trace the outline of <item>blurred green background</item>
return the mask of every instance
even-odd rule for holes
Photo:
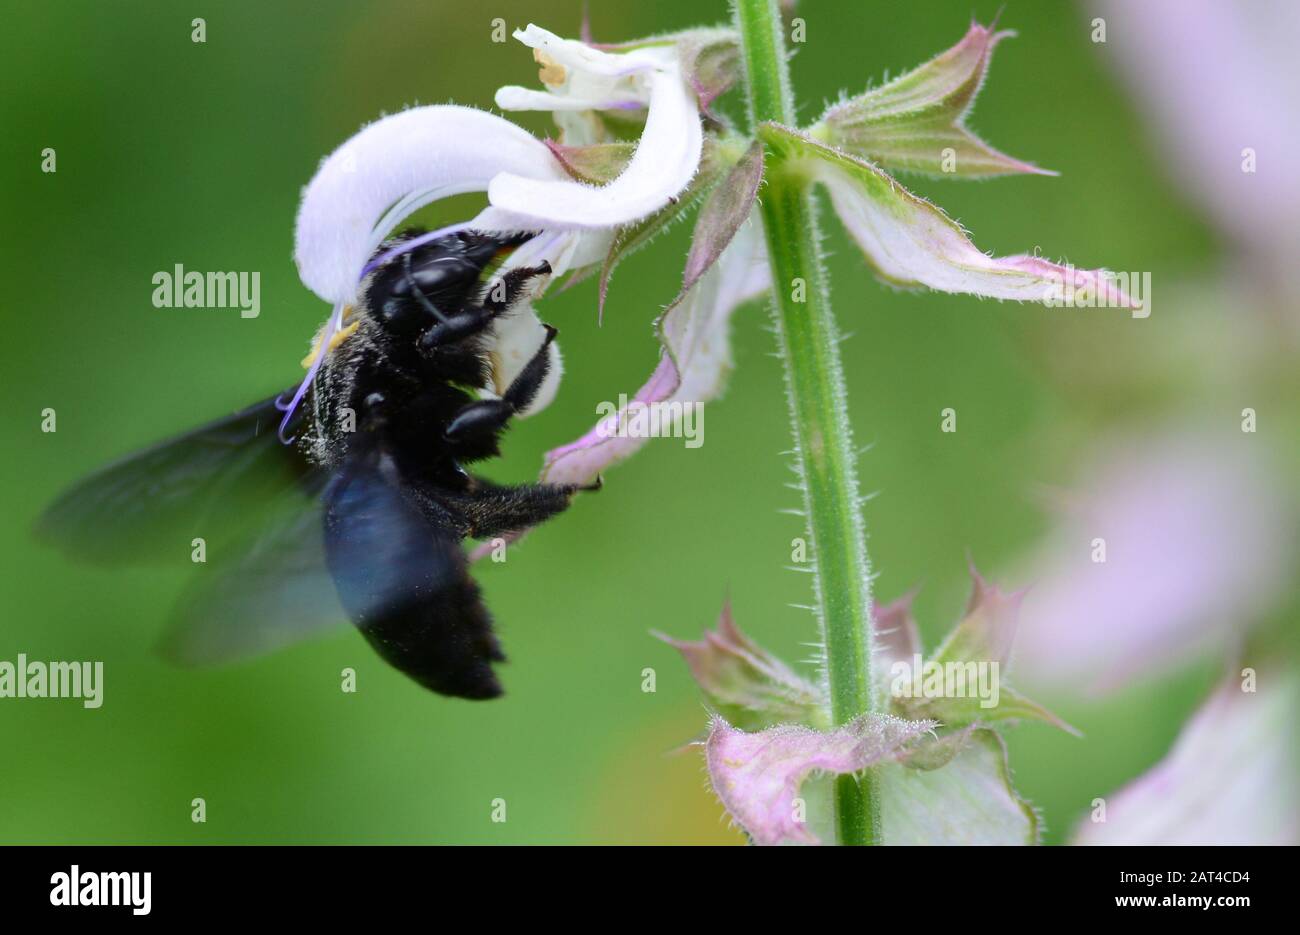
[[[383,665],[351,630],[232,669],[172,669],[152,652],[170,603],[193,565],[180,553],[174,572],[106,572],[72,565],[30,541],[30,522],[61,487],[108,459],[249,402],[294,380],[308,339],[328,310],[298,282],[290,255],[297,196],[321,158],[366,121],[416,102],[489,106],[499,84],[533,84],[537,69],[523,46],[490,42],[493,17],[577,35],[578,0],[470,4],[387,0],[269,4],[244,1],[185,7],[166,2],[8,4],[0,54],[3,93],[5,339],[1,658],[105,660],[105,706],[89,712],[73,701],[0,701],[0,842],[739,842],[706,787],[697,752],[674,752],[703,729],[705,711],[683,664],[649,629],[694,637],[712,623],[729,589],[740,624],[778,654],[802,660],[815,636],[810,616],[787,605],[806,600],[807,577],[783,572],[799,522],[788,514],[785,405],[765,308],[755,303],[736,315],[734,372],[725,398],[706,407],[706,445],[694,451],[664,439],[607,476],[607,487],[533,535],[503,564],[478,568],[509,657],[504,700],[479,705],[434,697]],[[936,294],[899,294],[876,284],[843,234],[828,220],[831,269],[857,440],[874,445],[861,461],[872,555],[882,600],[922,584],[917,615],[931,644],[965,606],[967,553],[1001,582],[1047,524],[1034,488],[1062,482],[1089,439],[1117,416],[1115,401],[1071,390],[1115,344],[1159,347],[1164,320],[1135,324],[1121,313],[1078,315]],[[1212,234],[1171,188],[1126,97],[1088,39],[1087,15],[1072,6],[996,0],[848,3],[804,2],[809,38],[792,63],[802,118],[814,118],[828,99],[919,63],[961,38],[972,14],[1020,31],[1000,49],[971,123],[999,149],[1061,171],[1062,178],[1011,178],[976,184],[908,179],[968,226],[981,248],[1005,255],[1041,247],[1046,255],[1175,278],[1205,265],[1217,249]],[[588,429],[597,402],[637,389],[658,355],[649,323],[676,291],[686,232],[680,228],[618,268],[603,327],[597,328],[593,284],[547,298],[543,315],[560,327],[568,369],[557,403],[507,436],[507,456],[486,470],[503,481],[533,478],[545,450]],[[1045,814],[1048,841],[1060,841],[1089,802],[1159,760],[1215,674],[1206,665],[1095,704],[1044,697],[1088,733],[1084,741],[1032,724],[1010,738],[1018,786]],[[151,276],[178,263],[197,270],[261,270],[262,317],[243,321],[235,310],[154,309]],[[592,3],[595,38],[615,41],[726,18],[723,0]],[[1067,372],[1054,373],[1049,348],[1077,347]],[[940,435],[939,411],[959,407],[961,432]],[[357,694],[338,690],[343,666],[358,670]],[[58,433],[40,433],[42,408],[58,410]],[[207,18],[207,43],[191,43],[191,17]],[[207,824],[190,823],[190,800],[207,799]],[[40,151],[57,149],[57,174],[39,172]],[[508,822],[490,821],[492,799],[507,800]],[[657,671],[657,692],[641,692],[644,668]]]

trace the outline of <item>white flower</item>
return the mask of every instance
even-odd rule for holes
[[[672,46],[607,54],[532,26],[516,35],[548,60],[543,76],[565,78],[548,94],[539,94],[528,106],[567,110],[624,106],[626,100],[646,109],[645,131],[624,171],[606,185],[588,185],[573,179],[547,145],[503,118],[471,108],[452,105],[418,107],[377,120],[347,141],[325,160],[304,191],[296,226],[295,258],[303,283],[335,307],[327,332],[337,332],[379,245],[412,213],[440,198],[486,190],[490,206],[468,222],[409,241],[377,260],[383,261],[453,229],[537,232],[507,260],[507,266],[535,265],[545,259],[556,274],[604,260],[616,229],[662,209],[684,189],[698,169],[702,144],[700,120],[693,93],[683,78]],[[499,352],[493,355],[493,390],[501,392],[544,338],[544,329],[527,306],[496,327]],[[538,402],[550,401],[559,367]],[[300,399],[314,375],[314,367],[293,403]]]
[[[609,54],[572,40],[565,40],[533,25],[514,36],[533,49],[542,66],[540,77],[550,90],[542,93],[508,85],[497,92],[496,103],[504,110],[548,110],[552,112],[647,109],[644,132],[625,171],[609,185],[594,187],[515,175],[496,178],[488,193],[492,204],[525,217],[544,217],[549,221],[582,228],[611,228],[641,218],[663,207],[670,197],[682,191],[697,171],[702,153],[703,137],[695,95],[683,77],[676,50],[671,46],[654,46]],[[589,137],[575,142],[596,142]]]

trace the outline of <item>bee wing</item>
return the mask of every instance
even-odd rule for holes
[[[122,459],[90,475],[62,494],[36,522],[36,536],[77,559],[107,565],[172,560],[188,555],[193,537],[203,537],[208,544],[231,533],[231,527],[247,519],[272,496],[303,482],[311,470],[300,452],[279,442],[276,429],[281,416],[273,396],[235,414]]]
[[[224,547],[209,551],[207,564],[200,564],[178,600],[160,648],[168,659],[186,665],[222,663],[268,653],[347,623],[348,617],[338,598],[332,577],[326,566],[320,498],[296,495],[281,498],[272,509],[259,516],[254,530]]]
[[[473,699],[488,699],[503,693],[491,664],[504,660],[476,582],[470,577],[457,523],[425,499],[418,505],[390,459],[375,451],[352,458],[332,482],[325,495],[325,550],[338,594],[349,615],[376,651],[388,662],[425,687],[441,694]]]
[[[280,416],[274,396],[250,408],[106,467],[64,493],[37,522],[37,535],[76,558],[106,565],[188,557],[193,536],[206,539],[206,557],[179,601],[162,648],[167,656],[184,663],[222,662],[274,650],[351,619],[384,660],[435,692],[469,698],[490,698],[502,693],[490,663],[504,660],[460,543],[464,533],[426,501],[422,510],[406,492],[391,459],[362,445],[330,482],[294,449],[280,444],[275,428]]]
[[[373,451],[351,458],[317,498],[295,497],[253,535],[216,554],[211,551],[179,602],[162,649],[169,658],[187,664],[225,662],[278,649],[351,619],[381,658],[423,686],[441,694],[477,699],[497,697],[502,691],[491,664],[504,660],[461,544],[462,534],[449,515],[441,515],[433,505],[418,506],[391,461]]]

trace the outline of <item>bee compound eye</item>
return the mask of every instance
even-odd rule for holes
[[[463,290],[476,283],[483,266],[461,256],[441,256],[421,261],[413,261],[410,278],[413,284],[418,290],[426,295],[448,290]]]

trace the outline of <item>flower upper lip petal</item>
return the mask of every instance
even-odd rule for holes
[[[665,48],[649,46],[619,53],[605,52],[580,41],[565,39],[543,28],[530,24],[525,30],[515,30],[514,37],[525,45],[544,53],[556,64],[588,74],[608,78],[618,78],[662,66],[665,60]]]
[[[532,219],[545,226],[580,227],[610,227],[632,222],[662,208],[686,187],[698,168],[702,151],[703,133],[694,96],[677,71],[661,70],[649,72],[649,107],[644,131],[636,150],[624,173],[604,187],[585,186],[568,180],[541,179],[506,172],[493,179],[488,190],[492,205]]]
[[[296,222],[295,259],[303,282],[329,303],[352,300],[363,265],[389,231],[376,228],[392,206],[403,201],[407,214],[436,198],[488,188],[492,178],[505,171],[515,178],[558,181],[568,178],[545,144],[508,120],[483,111],[455,105],[435,105],[411,109],[377,120],[349,139],[327,158],[305,190]]]
[[[498,90],[495,101],[502,109],[563,111],[647,109],[645,125],[638,147],[621,176],[600,187],[504,174],[494,179],[488,191],[492,206],[533,220],[540,226],[575,228],[612,227],[636,221],[666,206],[694,178],[702,155],[703,135],[696,98],[683,75],[678,55],[672,46],[649,46],[618,53],[605,52],[578,41],[563,39],[532,24],[514,36],[533,49],[547,67],[562,77],[547,80],[546,93],[509,85]]]

